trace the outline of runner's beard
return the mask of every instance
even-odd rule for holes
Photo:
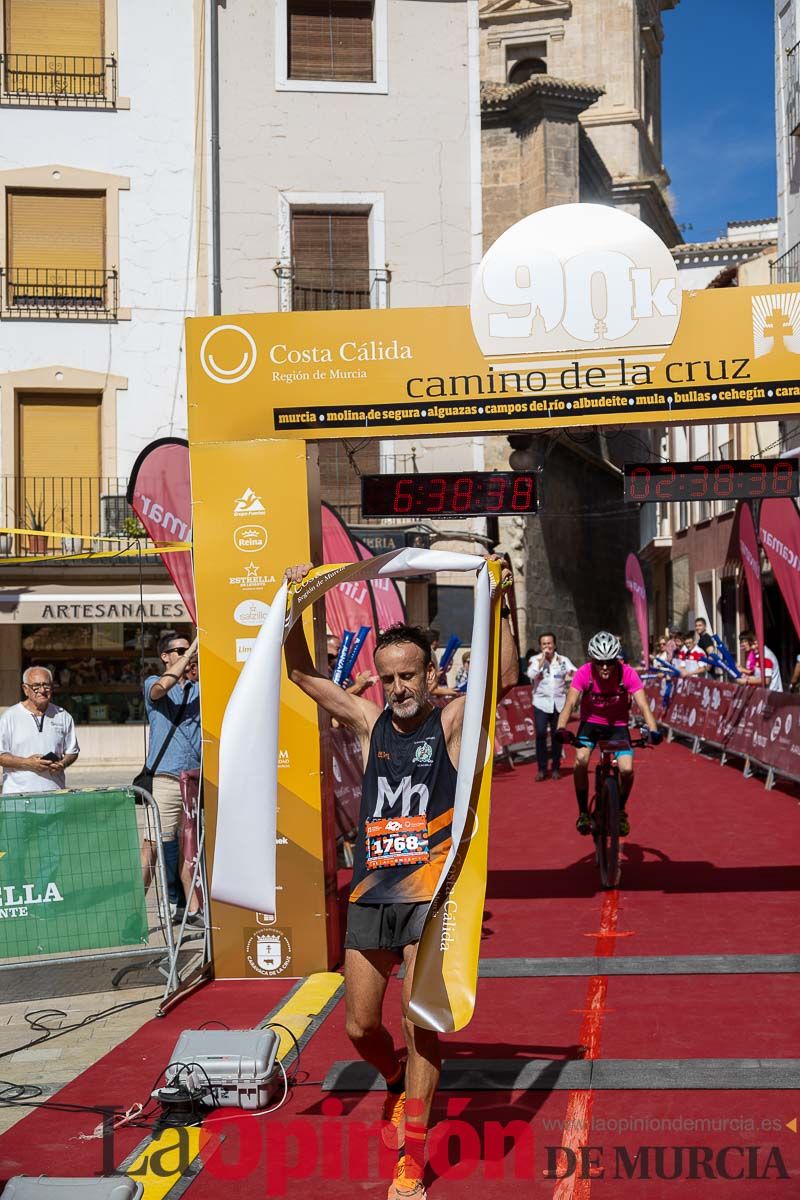
[[[389,700],[389,705],[394,716],[400,719],[408,720],[420,715],[429,703],[430,699],[428,692],[416,694],[399,703],[393,700]]]

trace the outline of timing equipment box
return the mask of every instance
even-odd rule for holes
[[[111,1177],[96,1177],[82,1178],[17,1176],[9,1179],[3,1192],[3,1200],[140,1200],[143,1194],[143,1184],[123,1175]]]
[[[255,1110],[267,1107],[278,1086],[281,1076],[276,1061],[280,1040],[273,1029],[231,1030],[187,1030],[182,1033],[172,1053],[164,1075],[168,1085],[186,1084],[203,1092],[203,1102],[218,1107],[237,1107]]]

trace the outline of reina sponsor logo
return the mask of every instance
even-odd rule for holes
[[[275,583],[275,576],[263,576],[259,574],[257,565],[251,561],[245,568],[245,574],[236,576],[229,577],[229,584],[239,587],[244,590],[260,590],[269,583]]]
[[[270,605],[258,600],[252,599],[243,601],[234,609],[234,621],[243,626],[259,626],[263,624],[270,612]]]
[[[266,510],[259,495],[254,492],[252,488],[247,487],[243,493],[235,502],[233,512],[235,516],[258,515],[264,515]]]
[[[242,552],[249,553],[260,551],[266,547],[268,540],[267,530],[263,525],[241,525],[234,531],[233,538],[235,547]]]

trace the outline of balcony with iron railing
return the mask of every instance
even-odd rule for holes
[[[159,560],[126,498],[127,479],[120,477],[64,476],[0,476],[0,527],[24,531],[16,533],[0,533],[0,568],[6,558],[30,558],[97,553],[141,547],[143,561],[149,563]],[[109,557],[102,560],[104,566],[131,562],[129,557],[119,558]]]
[[[800,241],[791,247],[782,255],[770,263],[770,283],[775,284],[786,284],[800,281]]]
[[[276,264],[275,271],[279,281],[280,311],[324,311],[388,307],[391,274],[388,268],[383,269],[298,267],[289,262]]]
[[[89,56],[69,56],[26,53],[26,54],[0,54],[0,104],[29,107],[99,108],[114,109],[117,103],[117,59]]]
[[[115,270],[80,268],[61,268],[42,266],[3,269],[0,273],[0,317],[30,319],[116,320],[118,312],[118,276]]]

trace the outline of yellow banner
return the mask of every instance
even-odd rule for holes
[[[192,446],[193,533],[200,650],[204,788],[209,862],[216,847],[220,737],[224,713],[239,676],[280,587],[286,565],[311,559],[317,551],[307,492],[306,448],[302,444],[272,440]],[[330,777],[326,730],[321,731],[316,706],[287,680],[282,668],[277,777],[277,915],[238,903],[215,900],[211,906],[214,965],[217,978],[264,978],[303,976],[337,963],[340,959],[333,806]],[[249,746],[245,761],[259,778],[264,754],[263,733],[256,711],[250,713]],[[304,616],[309,644],[314,640],[311,611]],[[324,624],[318,632],[319,661],[324,661]],[[241,833],[248,836],[250,818],[241,814]]]
[[[187,323],[187,365],[190,388],[189,423],[192,442],[273,437],[311,440],[352,435],[389,436],[472,433],[606,423],[716,421],[780,415],[798,410],[800,393],[800,286],[721,289],[684,293],[677,332],[671,346],[614,347],[557,353],[484,356],[476,340],[469,308],[393,309],[340,312],[288,313],[190,319]]]

